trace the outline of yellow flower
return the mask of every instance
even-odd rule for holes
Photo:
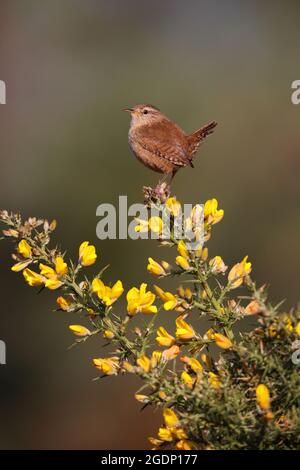
[[[293,324],[291,319],[288,315],[284,314],[286,315],[283,315],[283,319],[285,326],[284,324],[284,329],[289,333],[293,332]]]
[[[220,389],[221,385],[220,379],[219,378],[215,373],[211,372],[209,372],[209,378],[208,380],[212,388],[216,389],[216,390]]]
[[[190,388],[192,388],[195,382],[195,380],[188,372],[184,371],[181,374],[181,379],[184,383],[186,385]]]
[[[183,341],[185,340],[189,340],[195,337],[195,332],[193,328],[190,324],[186,323],[182,317],[178,317],[176,320],[176,338]]]
[[[201,355],[201,359],[205,365],[208,370],[212,369],[212,361],[211,357],[207,354],[206,353],[202,353]]]
[[[108,339],[113,339],[114,337],[115,336],[113,332],[109,330],[105,330],[103,334],[104,337]]]
[[[173,345],[175,341],[175,338],[166,331],[164,327],[160,326],[157,331],[157,335],[156,340],[159,345],[169,347]]]
[[[160,362],[162,358],[162,352],[160,351],[154,351],[152,352],[151,361],[151,368],[153,369],[157,367],[157,366]]]
[[[176,449],[179,450],[193,450],[195,448],[193,444],[194,443],[185,439],[182,439],[176,443]]]
[[[230,284],[230,288],[233,289],[238,287],[243,283],[244,277],[248,275],[251,271],[251,262],[248,262],[248,256],[247,256],[240,262],[233,266],[228,275],[228,280]]]
[[[175,345],[174,345],[170,347],[170,348],[163,351],[162,356],[163,360],[167,361],[172,360],[176,358],[180,352],[180,350],[179,346]]]
[[[295,329],[296,334],[299,336],[300,336],[300,321],[299,321],[296,326]]]
[[[60,276],[62,276],[66,274],[68,270],[67,264],[64,261],[62,257],[58,256],[55,260],[55,267],[56,273]]]
[[[165,276],[166,274],[166,272],[162,265],[161,265],[150,257],[149,256],[148,261],[147,270],[152,274],[159,276]]]
[[[172,428],[171,431],[173,435],[176,439],[183,439],[187,438],[186,432],[181,428]]]
[[[158,436],[162,441],[169,442],[173,441],[173,438],[171,430],[163,427],[162,427],[160,428],[159,429]]]
[[[181,205],[179,201],[177,201],[176,197],[171,197],[167,199],[166,204],[170,212],[174,217],[178,217],[181,214],[182,210]]]
[[[272,411],[267,411],[264,416],[264,418],[266,421],[270,421],[274,419],[274,413],[273,415]]]
[[[55,269],[52,268],[42,263],[41,262],[39,266],[41,275],[45,277],[46,278],[45,283],[45,287],[49,288],[50,290],[54,290],[62,286],[64,284],[63,283],[59,278],[63,276],[68,270],[67,264],[64,261],[62,257],[58,256],[55,260]]]
[[[124,289],[121,281],[119,280],[114,284],[112,288],[108,286],[105,286],[101,279],[97,278],[95,278],[92,282],[92,291],[97,294],[99,298],[106,306],[110,306],[121,296],[124,291]]]
[[[181,357],[181,361],[188,365],[193,372],[197,374],[202,374],[203,370],[203,368],[199,361],[195,358],[190,358],[186,356]]]
[[[48,279],[57,279],[57,275],[55,270],[52,268],[48,266],[43,264],[44,263],[40,263],[39,266],[40,270],[40,274]]]
[[[149,397],[145,395],[139,394],[135,394],[135,399],[140,402],[143,403],[148,403],[149,401]]]
[[[270,406],[270,396],[269,389],[263,384],[259,384],[256,389],[256,398],[258,406],[263,410],[269,410]]]
[[[164,309],[167,311],[173,310],[176,306],[177,305],[177,301],[176,296],[169,292],[165,291],[164,291],[158,286],[154,285],[154,288],[157,294],[161,299],[164,303]]]
[[[149,221],[138,219],[135,220],[140,223],[134,227],[135,232],[139,233],[140,232],[147,232],[149,228],[148,222]]]
[[[63,284],[64,283],[57,278],[55,279],[49,279],[45,280],[45,287],[51,290],[55,290],[62,286]]]
[[[184,258],[189,258],[189,253],[185,243],[183,240],[180,240],[177,246],[177,249],[180,255]]]
[[[138,366],[142,368],[146,373],[149,373],[151,368],[151,362],[149,358],[145,355],[141,355],[137,360],[137,362]]]
[[[86,242],[81,243],[79,250],[79,264],[84,267],[89,266],[95,263],[97,258],[97,256],[95,246],[91,245],[90,246],[88,241],[84,241]]]
[[[135,367],[127,361],[124,361],[123,364],[123,369],[128,372],[131,373],[135,372]]]
[[[59,297],[58,297],[56,301],[58,305],[61,309],[61,310],[66,311],[70,311],[72,308],[72,302],[69,300],[61,296]]]
[[[163,230],[163,221],[160,217],[156,216],[152,216],[154,217],[150,217],[148,221],[140,219],[136,219],[138,223],[139,224],[135,226],[135,232],[146,232],[149,230],[153,232],[153,233],[160,234]]]
[[[44,278],[39,274],[33,271],[28,268],[27,268],[23,271],[23,275],[26,281],[29,285],[30,286],[38,286],[43,284],[44,282]]]
[[[160,234],[163,230],[163,222],[161,218],[156,216],[152,217],[151,217],[148,222],[149,228],[151,231],[157,234]]]
[[[227,266],[225,264],[223,260],[220,256],[216,256],[210,260],[209,263],[211,270],[212,273],[216,274],[223,273],[227,270]]]
[[[220,209],[218,211],[218,203],[217,199],[214,198],[207,201],[206,202],[204,206],[204,215],[205,221],[209,224],[215,224],[222,220],[222,219],[224,215],[224,210]]]
[[[232,343],[229,338],[228,338],[223,335],[218,333],[214,333],[213,335],[213,339],[218,347],[222,348],[223,349],[228,349],[232,347],[233,346]]]
[[[167,396],[165,392],[161,390],[158,392],[159,399],[160,398],[162,400],[166,400]]]
[[[27,241],[23,239],[23,240],[20,241],[18,245],[18,253],[25,258],[30,258],[32,255],[32,251],[30,246]]]
[[[163,416],[166,427],[169,428],[178,427],[180,423],[179,419],[174,411],[170,408],[166,408],[163,412]]]
[[[93,359],[93,362],[96,368],[97,368],[106,375],[116,375],[118,374],[119,364],[119,358],[117,357],[113,357],[109,358],[101,358]]]
[[[77,336],[82,337],[89,336],[91,333],[89,329],[83,326],[79,325],[69,325],[69,329]]]
[[[31,259],[26,259],[28,260],[21,261],[15,264],[11,267],[11,269],[13,272],[17,272],[21,271],[29,265],[32,261]]]
[[[187,270],[191,268],[190,267],[189,263],[186,258],[185,258],[182,256],[177,256],[176,259],[176,264],[182,268],[183,270]]]
[[[130,316],[132,316],[140,312],[146,314],[157,313],[157,307],[153,305],[155,298],[155,294],[150,291],[146,291],[147,285],[146,283],[142,283],[139,289],[134,287],[128,291],[127,296],[127,311]]]

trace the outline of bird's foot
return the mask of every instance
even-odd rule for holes
[[[145,204],[148,205],[152,203],[156,203],[159,202],[163,204],[164,204],[169,197],[170,197],[171,191],[170,185],[164,181],[160,181],[155,188],[153,188],[145,186],[143,188],[143,192],[145,200]]]

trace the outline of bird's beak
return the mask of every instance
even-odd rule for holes
[[[133,113],[135,111],[131,108],[125,108],[122,110],[130,113]]]

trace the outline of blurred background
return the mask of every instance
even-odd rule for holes
[[[300,191],[299,181],[300,159],[300,108],[291,104],[291,82],[299,78],[299,27],[300,3],[296,1],[214,0],[206,1],[78,0],[26,1],[2,0],[0,6],[0,78],[7,83],[7,104],[0,106],[1,169],[0,174],[0,207],[30,215],[57,219],[59,223],[55,238],[75,259],[80,241],[89,240],[96,245],[100,263],[87,269],[90,277],[100,266],[112,265],[104,277],[107,282],[122,279],[126,290],[141,281],[154,282],[146,271],[146,258],[164,256],[153,241],[99,241],[96,237],[96,207],[103,202],[117,203],[119,195],[128,195],[129,203],[142,201],[142,185],[155,185],[160,176],[142,166],[130,153],[127,142],[129,118],[121,109],[142,102],[156,105],[185,130],[191,132],[210,120],[218,120],[219,126],[203,147],[195,162],[195,169],[183,169],[175,178],[173,190],[179,199],[191,203],[204,202],[207,198],[217,197],[226,217],[215,229],[209,247],[211,255],[221,254],[229,266],[247,254],[254,265],[253,275],[259,283],[267,283],[274,304],[285,298],[284,308],[290,309],[300,298],[298,286],[300,222],[299,213]],[[78,322],[73,314],[54,312],[56,296],[48,292],[39,295],[25,284],[22,277],[11,272],[10,244],[4,240],[0,245],[0,285],[1,299],[0,338],[7,344],[7,365],[0,367],[0,447],[10,449],[96,448],[101,449],[141,449],[149,447],[146,436],[155,435],[162,415],[147,410],[142,412],[133,395],[140,383],[131,377],[113,378],[92,382],[98,374],[91,364],[91,358],[104,355],[99,338],[67,351],[73,339],[66,325]],[[125,307],[124,301],[119,303],[120,313]],[[172,282],[162,284],[172,289]]]

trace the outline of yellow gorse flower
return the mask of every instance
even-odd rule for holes
[[[185,258],[189,258],[189,253],[186,245],[184,241],[182,240],[181,240],[178,242],[177,249],[180,255],[181,256]]]
[[[153,351],[151,357],[151,362],[150,360],[151,368],[152,369],[153,369],[157,367],[157,366],[160,362],[162,358],[162,351]]]
[[[180,352],[180,350],[179,346],[175,345],[174,345],[169,348],[163,351],[162,354],[162,358],[165,362],[166,361],[172,360],[176,358]]]
[[[44,282],[44,278],[39,274],[33,271],[28,268],[27,268],[23,271],[23,275],[26,281],[29,285],[30,286],[39,286],[43,284]]]
[[[270,396],[269,389],[263,384],[259,384],[256,389],[256,398],[258,406],[264,411],[269,410],[270,406]]]
[[[30,258],[32,255],[32,251],[30,246],[26,240],[23,239],[19,242],[17,250],[20,255],[24,258]]]
[[[164,309],[167,311],[173,310],[176,306],[178,302],[176,296],[169,292],[165,291],[158,286],[154,284],[154,288],[157,294],[161,299],[164,303]]]
[[[211,387],[217,390],[220,389],[221,385],[221,382],[218,376],[214,373],[210,371],[208,374],[209,374],[209,376],[208,380]]]
[[[244,277],[251,273],[252,267],[251,262],[248,262],[248,256],[247,256],[239,263],[238,263],[232,267],[228,275],[228,280],[230,284],[230,288],[233,289],[238,287],[243,283]]]
[[[32,261],[31,259],[27,259],[19,262],[15,264],[11,267],[11,269],[13,272],[17,272],[21,271],[29,265]]]
[[[21,271],[29,265],[32,261],[31,256],[32,258],[32,250],[30,246],[27,241],[23,239],[19,243],[17,248],[18,254],[25,259],[18,262],[11,267],[12,272],[17,272]]]
[[[192,388],[195,382],[195,378],[192,377],[188,372],[184,371],[181,374],[181,379],[184,384],[190,388]]]
[[[135,286],[127,292],[127,311],[130,316],[132,316],[140,312],[141,313],[148,314],[157,313],[157,307],[153,305],[155,298],[155,294],[150,291],[147,291],[147,284],[143,282],[138,290]]]
[[[224,210],[220,209],[218,209],[218,203],[217,199],[214,198],[207,201],[206,202],[204,206],[204,217],[205,221],[209,224],[215,224],[222,220],[222,219],[224,215]]]
[[[55,260],[55,269],[54,269],[42,263],[41,262],[39,266],[40,270],[40,274],[45,278],[44,284],[45,282],[45,287],[49,288],[50,290],[54,290],[62,286],[63,282],[60,278],[64,276],[67,273],[68,269],[67,265],[64,261],[62,257],[58,256]]]
[[[300,336],[300,321],[299,321],[296,326],[295,329],[296,334],[299,336]]]
[[[195,358],[192,357],[190,358],[186,356],[181,357],[181,361],[188,365],[191,370],[195,373],[198,374],[202,374],[203,370],[203,368],[199,361]]]
[[[95,366],[97,368],[103,373],[106,375],[116,375],[118,374],[119,366],[119,358],[117,357],[112,357],[110,358],[99,358],[93,359],[93,363]]]
[[[162,327],[162,326],[158,328],[157,333],[156,340],[159,345],[162,346],[170,347],[171,346],[175,343],[175,338],[166,331],[164,327]]]
[[[122,282],[119,279],[113,286],[113,287],[106,286],[101,279],[97,278],[95,278],[92,282],[92,291],[97,294],[98,298],[107,306],[111,306],[113,303],[117,301],[119,297],[123,294],[124,290]]]
[[[176,264],[184,270],[188,270],[190,269],[190,265],[186,258],[182,256],[177,256],[176,259]]]
[[[163,415],[164,421],[167,428],[171,428],[178,427],[180,423],[179,419],[174,411],[170,408],[166,408],[165,410],[164,408]]]
[[[209,261],[209,265],[211,269],[211,272],[215,274],[223,273],[227,270],[227,266],[225,264],[223,260],[220,256],[216,256]]]
[[[110,330],[105,330],[103,334],[104,337],[108,339],[113,339],[115,337],[114,333]]]
[[[152,274],[159,276],[165,276],[166,274],[166,272],[162,265],[157,262],[150,257],[149,256],[148,261],[147,270]]]
[[[66,274],[68,270],[67,264],[64,261],[62,257],[58,256],[57,256],[55,260],[55,270],[57,274],[57,275],[62,276]]]
[[[66,311],[70,311],[72,308],[72,301],[61,296],[59,297],[58,297],[56,301],[58,305],[61,309],[61,310]]]
[[[152,216],[154,217],[150,217],[148,221],[146,220],[136,219],[138,223],[139,224],[135,226],[135,232],[146,232],[149,230],[158,235],[163,231],[163,221],[160,217],[156,216]]]
[[[97,258],[97,256],[95,246],[91,245],[90,245],[88,241],[85,241],[80,245],[79,250],[79,261],[78,261],[80,265],[86,267],[91,265],[95,263]]]
[[[69,329],[77,336],[82,337],[89,336],[91,333],[89,329],[81,325],[69,325]]]
[[[214,333],[212,336],[212,338],[217,346],[223,349],[228,349],[232,347],[233,345],[229,338],[223,335],[218,333]]]
[[[167,442],[171,442],[173,441],[173,437],[172,432],[171,430],[167,428],[161,427],[158,432],[158,438],[162,440],[163,441]]]
[[[176,338],[182,341],[187,340],[193,339],[195,336],[195,332],[192,326],[186,322],[185,321],[182,317],[178,317],[176,320]]]
[[[168,198],[165,204],[170,212],[174,217],[178,217],[181,214],[182,210],[181,205],[179,201],[177,201],[176,197],[172,197]]]
[[[151,362],[149,358],[145,355],[141,355],[137,360],[137,364],[144,372],[149,373],[151,368]]]

